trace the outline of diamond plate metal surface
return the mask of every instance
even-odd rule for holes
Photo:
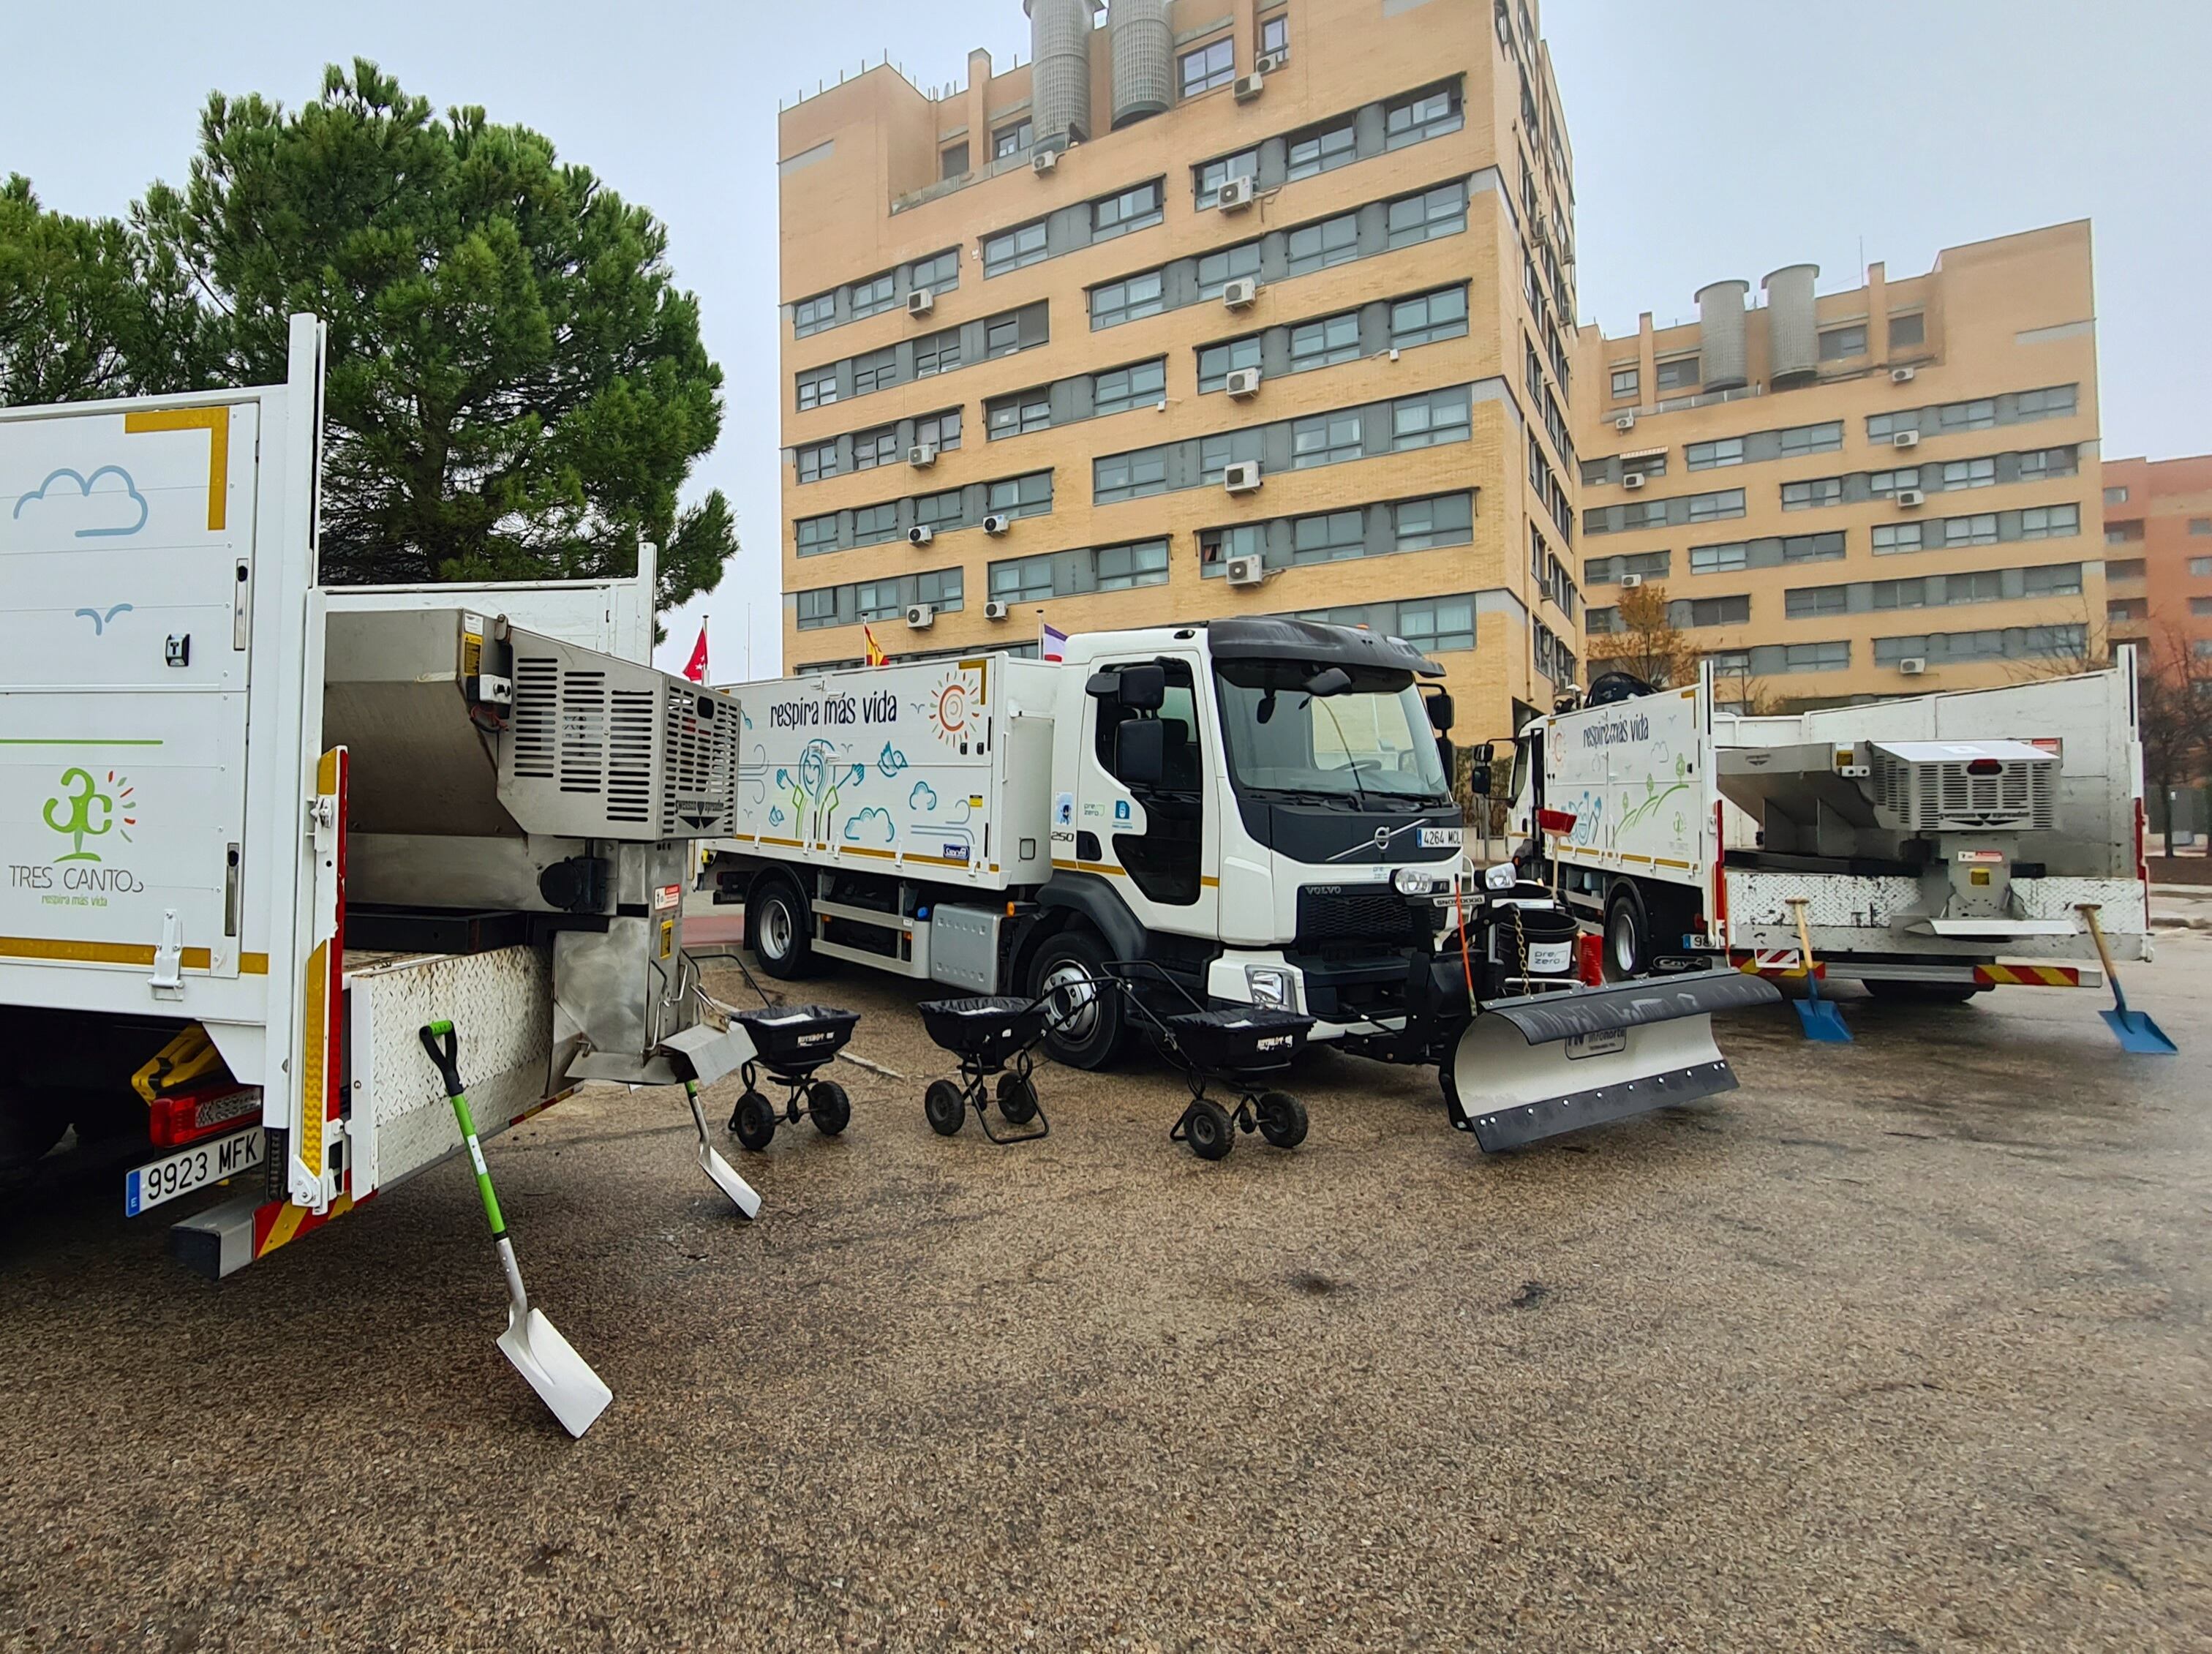
[[[1728,873],[1729,946],[1740,949],[1796,947],[1796,939],[1790,898],[1804,897],[1815,955],[1871,952],[1945,957],[2095,961],[2095,948],[2084,928],[2071,936],[2016,938],[1994,946],[1978,946],[1905,933],[1900,922],[1922,911],[1922,885],[1915,879],[1734,869]],[[2137,879],[2018,879],[2011,885],[2023,918],[2072,920],[2077,903],[2100,903],[2100,921],[2118,959],[2140,961],[2152,957],[2143,889]]]

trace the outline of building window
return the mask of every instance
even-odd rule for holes
[[[1742,438],[1729,438],[1690,444],[1685,448],[1687,468],[1692,471],[1741,465],[1744,459],[1744,442]]]
[[[1818,337],[1819,358],[1824,362],[1844,360],[1865,355],[1867,351],[1867,328],[1863,323],[1822,331]]]
[[[855,396],[868,394],[898,383],[896,354],[892,348],[885,348],[853,360],[854,388]]]
[[[1358,313],[1348,313],[1297,325],[1290,331],[1290,372],[1298,373],[1355,360],[1360,356]]]
[[[1466,190],[1463,183],[1456,182],[1389,203],[1386,211],[1387,246],[1394,251],[1466,229]]]
[[[795,451],[797,477],[799,483],[811,483],[837,474],[837,444],[834,440],[826,443],[799,448]]]
[[[1364,512],[1354,509],[1298,518],[1291,523],[1292,562],[1303,564],[1356,558],[1364,555],[1365,545]]]
[[[1691,355],[1659,362],[1656,365],[1656,380],[1657,388],[1662,392],[1692,387],[1700,383],[1698,356]]]
[[[916,379],[925,378],[956,369],[961,365],[961,330],[955,327],[927,337],[916,342],[915,357]]]
[[[1115,591],[1167,582],[1169,545],[1165,538],[1154,538],[1133,544],[1100,548],[1095,556],[1096,587],[1101,591]]]
[[[1663,550],[1641,554],[1626,554],[1592,559],[1584,565],[1585,581],[1592,585],[1617,583],[1623,575],[1634,574],[1648,580],[1666,578],[1670,572],[1671,553]]]
[[[910,290],[949,291],[957,289],[960,269],[960,251],[950,248],[912,265],[909,285]]]
[[[1917,550],[1923,549],[1922,523],[1875,525],[1871,531],[1872,549],[1876,555]]]
[[[803,337],[835,325],[835,293],[826,293],[799,302],[794,308],[794,337]]]
[[[1233,39],[1224,37],[1182,56],[1179,60],[1179,80],[1183,98],[1191,98],[1230,84],[1235,77]]]
[[[1472,542],[1473,495],[1462,492],[1401,502],[1395,508],[1395,534],[1396,549],[1404,552]]]
[[[801,372],[796,381],[796,402],[799,411],[835,404],[838,398],[836,369],[833,367]]]
[[[797,626],[800,629],[821,629],[836,623],[837,588],[834,587],[799,591],[796,594]]]
[[[2104,565],[2108,581],[2142,580],[2145,575],[2145,563],[2143,558],[2106,560]],[[2197,572],[2192,564],[2191,573]],[[2212,572],[2211,567],[2204,572]]]
[[[1615,400],[1632,399],[1638,397],[1640,374],[1637,368],[1614,368],[1611,372],[1611,396]]]
[[[1842,447],[1843,429],[1841,421],[1784,429],[1780,434],[1781,452],[1784,458],[1839,450]]]
[[[1200,446],[1200,483],[1206,485],[1223,483],[1228,465],[1261,462],[1263,457],[1264,432],[1257,428],[1202,437]]]
[[[1287,178],[1292,181],[1315,176],[1357,160],[1356,132],[1353,122],[1347,119],[1339,124],[1316,129],[1293,137],[1289,143]]]
[[[1037,602],[1055,595],[1057,557],[1051,552],[1036,556],[990,563],[987,575],[988,589],[991,598],[1012,603]]]
[[[2019,392],[2016,398],[2015,415],[2022,420],[2070,415],[2075,411],[2076,401],[2075,386],[2069,385]]]
[[[1259,367],[1261,351],[1261,337],[1257,334],[1201,348],[1198,353],[1199,389],[1201,393],[1224,390],[1228,374],[1233,371]]]
[[[1047,255],[1047,233],[1045,222],[1042,220],[986,238],[981,246],[986,278],[1001,275],[1042,261]]]
[[[1293,228],[1288,235],[1286,271],[1289,276],[1301,276],[1358,258],[1358,222],[1356,214],[1347,214],[1325,221]]]
[[[1154,448],[1101,458],[1094,460],[1094,502],[1102,505],[1161,493],[1166,490],[1166,459],[1164,448]]]
[[[896,287],[893,272],[886,271],[867,281],[855,284],[853,291],[851,313],[852,319],[857,320],[879,313],[894,307]]]
[[[1785,592],[1785,618],[1800,618],[1845,612],[1848,608],[1849,587],[1841,584],[1822,587],[1790,589]]]
[[[1385,116],[1386,149],[1393,150],[1461,129],[1463,120],[1459,90],[1455,86],[1435,89],[1388,105]]]
[[[986,359],[995,359],[1015,353],[1021,348],[1020,313],[1010,313],[988,319],[986,324]]]
[[[1783,509],[1789,511],[1837,505],[1841,502],[1842,482],[1841,477],[1829,477],[1782,484],[1781,494]]]
[[[854,470],[862,471],[896,463],[901,456],[898,433],[895,427],[885,427],[857,434],[854,438]]]
[[[1689,555],[1690,568],[1692,575],[1736,570],[1748,567],[1749,548],[1747,542],[1692,547]]]
[[[2024,593],[2032,596],[2055,595],[2078,595],[2081,591],[2081,566],[2077,562],[2027,568],[2022,572]]]
[[[1092,240],[1102,240],[1160,223],[1163,218],[1162,183],[1155,179],[1091,203]]]
[[[898,535],[898,511],[896,502],[887,502],[858,509],[854,514],[853,544],[857,546],[877,544],[896,538]]]
[[[1741,489],[1690,496],[1686,502],[1686,520],[1691,522],[1710,521],[1743,516],[1745,509],[1745,495]]]
[[[2027,451],[2019,454],[2019,480],[2027,482],[2073,475],[2078,471],[2076,451],[2072,447]]]
[[[2108,486],[2103,489],[2103,503],[2108,507],[2127,503],[2130,497],[2130,490],[2125,486]]]
[[[1204,163],[1194,169],[1194,205],[1202,210],[1218,204],[1221,186],[1231,178],[1255,179],[1258,170],[1258,150],[1247,149]]]
[[[1259,524],[1246,524],[1229,527],[1202,530],[1199,536],[1201,575],[1208,575],[1222,572],[1222,566],[1229,557],[1264,555],[1263,529]]]
[[[1846,550],[1845,533],[1838,530],[1811,534],[1784,537],[1780,543],[1783,559],[1786,562],[1835,560],[1844,557]]]
[[[1262,55],[1283,55],[1288,53],[1289,27],[1287,14],[1279,13],[1262,21],[1261,27],[1260,51]]]
[[[1901,432],[1917,432],[1919,428],[1919,410],[1914,410],[1902,412],[1869,416],[1866,421],[1869,441],[1878,444],[1889,441],[1892,437]]]
[[[1875,497],[1893,497],[1897,492],[1919,488],[1919,472],[1917,467],[1902,467],[1872,473],[1869,480],[1870,492]]]
[[[1474,649],[1475,645],[1474,603],[1471,596],[1399,603],[1395,634],[1425,654]]]
[[[1750,613],[1750,599],[1747,594],[1676,600],[1669,604],[1668,623],[1678,628],[1707,628],[1727,624],[1747,624]]]
[[[1781,653],[1778,670],[1790,673],[1838,671],[1847,669],[1850,663],[1850,643],[1847,641],[1785,645]]]
[[[1942,405],[1938,410],[1939,429],[1945,431],[1987,429],[1996,424],[1996,404],[1993,398],[1982,398]]]
[[[1943,542],[1946,548],[1982,545],[1996,543],[1997,536],[1997,516],[1993,512],[1946,519],[1942,523]]]
[[[1294,468],[1311,468],[1358,459],[1363,457],[1363,421],[1358,410],[1346,410],[1304,417],[1292,423],[1292,462]]]
[[[933,604],[941,610],[957,611],[963,607],[964,580],[963,569],[953,568],[935,571],[926,571],[915,578],[917,600]]]
[[[1030,147],[1032,140],[1032,121],[1025,118],[1012,125],[999,129],[994,135],[994,157],[1001,160],[1012,156]]]
[[[1924,315],[1916,312],[1893,314],[1889,319],[1889,344],[1893,351],[1923,346],[1925,340]]]
[[[958,450],[962,442],[962,411],[957,408],[916,420],[915,439],[917,445],[934,445],[943,453]]]
[[[1164,397],[1164,357],[1122,368],[1097,375],[1094,380],[1094,413],[1102,416],[1122,411],[1143,404],[1158,404]]]
[[[1135,275],[1090,290],[1091,325],[1095,331],[1160,313],[1164,307],[1162,272],[1153,271]]]
[[[908,600],[901,580],[895,578],[860,582],[854,588],[856,600],[857,617],[863,621],[886,619],[902,614]]]
[[[988,490],[987,510],[992,514],[1019,518],[1049,514],[1053,508],[1053,472],[1047,470],[991,483]]]
[[[2191,536],[2212,536],[2212,518],[2199,517],[2189,519],[2187,532]]]
[[[1994,458],[1983,458],[1945,462],[1942,467],[1942,486],[1946,490],[1979,488],[1994,485],[1996,479]]]
[[[968,143],[964,140],[943,149],[940,155],[940,180],[950,180],[964,175],[969,169],[969,151]]]
[[[2203,597],[2191,597],[2189,600],[2190,613],[2194,617],[2212,616],[2212,598]]]
[[[2188,573],[2192,577],[2212,577],[2212,557],[2193,557],[2188,561]],[[2139,567],[2137,573],[2142,573]]]
[[[1391,311],[1391,346],[1401,349],[1467,335],[1468,327],[1467,289],[1456,287],[1395,302]]]
[[[1202,256],[1197,264],[1198,295],[1200,299],[1219,299],[1230,280],[1257,277],[1261,265],[1261,246],[1257,241],[1235,246]]]
[[[1471,433],[1471,398],[1468,388],[1462,386],[1401,398],[1392,404],[1392,452],[1401,452],[1468,440]]]
[[[2021,538],[2024,540],[2074,537],[2080,532],[2080,508],[2076,504],[2063,505],[2026,509],[2021,514]]]
[[[837,517],[833,514],[799,520],[795,524],[795,540],[798,555],[804,556],[833,550],[837,544]]]
[[[1041,388],[994,400],[987,404],[987,436],[992,441],[1044,429],[1052,423],[1049,392]]]
[[[954,489],[918,497],[915,502],[915,519],[917,525],[941,530],[960,526],[965,520],[963,490]]]

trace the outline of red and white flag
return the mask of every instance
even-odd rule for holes
[[[688,680],[702,684],[706,683],[708,667],[708,649],[707,623],[702,620],[699,636],[683,674]]]

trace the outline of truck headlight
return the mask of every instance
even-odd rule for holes
[[[1248,966],[1246,970],[1248,989],[1251,1001],[1255,1005],[1287,1010],[1293,1009],[1291,984],[1289,971],[1279,967]]]
[[[1515,863],[1509,861],[1491,866],[1485,870],[1483,879],[1485,887],[1492,891],[1505,891],[1512,889],[1519,878],[1519,871]]]
[[[1446,878],[1419,868],[1401,867],[1393,873],[1392,885],[1400,895],[1416,897],[1429,895],[1444,888],[1449,882]]]

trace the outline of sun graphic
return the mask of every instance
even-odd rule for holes
[[[938,679],[932,701],[924,707],[938,735],[949,745],[956,745],[967,738],[971,715],[970,698],[976,692],[972,672],[967,670],[952,667]]]
[[[135,814],[134,787],[126,776],[120,776],[114,771],[106,771],[106,781],[114,801],[113,808],[117,814],[118,831],[125,842],[132,842],[132,835],[129,830],[137,824]]]

